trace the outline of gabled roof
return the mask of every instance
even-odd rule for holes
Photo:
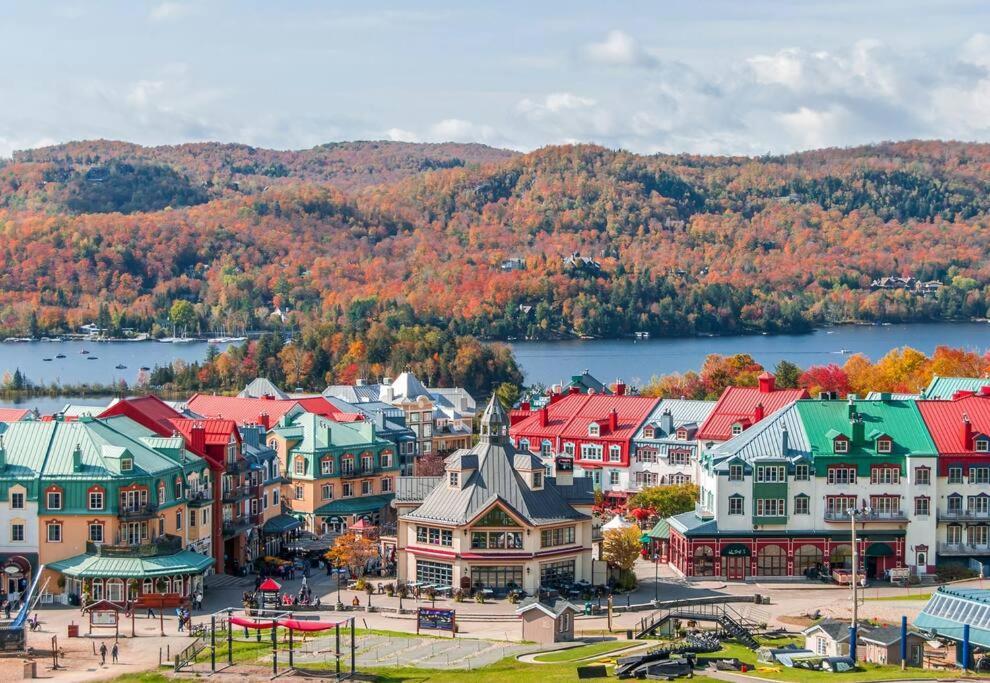
[[[115,401],[101,413],[97,417],[108,417],[116,415],[124,415],[163,436],[170,436],[174,430],[171,420],[186,418],[184,416],[156,396],[147,395],[138,397],[128,397]]]
[[[733,458],[747,462],[771,456],[793,459],[811,456],[811,450],[796,403],[790,403],[740,434],[712,448],[709,452],[717,470],[728,470],[729,461]],[[783,450],[784,439],[783,435],[786,430],[787,452]]]
[[[636,434],[635,439],[645,438],[643,433],[645,428],[652,425],[657,430],[662,429],[662,418],[669,409],[671,415],[674,431],[683,426],[700,425],[707,419],[716,405],[715,401],[664,398],[659,401]],[[657,431],[653,439],[673,438],[673,435],[663,434]]]
[[[613,393],[607,386],[595,377],[587,370],[583,370],[582,373],[572,376],[566,387],[577,387],[582,393],[587,394],[589,390],[593,390],[597,394],[604,394],[609,395]]]
[[[29,409],[13,408],[0,408],[0,422],[12,422],[25,419],[33,412]]]
[[[718,526],[715,518],[710,518],[704,519],[700,517],[693,511],[689,511],[668,518],[669,527],[674,529],[683,535],[688,536],[696,535],[699,536],[709,536],[718,533]]]
[[[515,436],[534,438],[552,438],[557,437],[578,439],[587,438],[589,424],[603,420],[607,422],[610,413],[615,409],[618,417],[618,427],[614,432],[602,428],[601,437],[613,440],[630,440],[658,403],[659,399],[626,395],[568,394],[546,406],[548,421],[547,427],[541,426],[539,410],[533,412],[529,417],[512,426],[511,433]]]
[[[391,385],[394,397],[396,401],[403,400],[412,400],[424,396],[432,400],[434,398],[427,389],[413,373],[405,371],[396,376]]]
[[[827,618],[818,623],[811,625],[802,631],[802,635],[810,635],[816,631],[821,631],[828,635],[830,639],[838,643],[847,642],[849,639],[849,623],[838,620]],[[865,630],[861,625],[860,633]]]
[[[946,377],[934,376],[922,396],[927,399],[951,399],[958,391],[978,392],[983,386],[990,386],[990,378],[954,377]]]
[[[990,433],[990,396],[971,394],[960,398],[947,400],[921,400],[916,403],[930,434],[940,454],[965,454],[975,452],[972,446],[968,448],[964,446],[962,436],[964,415],[969,419],[974,436]]]
[[[905,455],[936,455],[936,446],[930,437],[918,407],[918,401],[869,401],[861,399],[849,401],[837,400],[808,400],[798,401],[797,406],[813,455],[832,455],[834,451],[834,431],[851,438],[850,408],[862,420],[864,436],[877,431],[893,438],[892,456]],[[846,457],[858,455],[884,457],[876,454],[872,439],[865,441],[851,440]]]
[[[373,424],[367,421],[352,423],[340,423],[323,416],[304,412],[291,417],[287,425],[274,428],[275,434],[283,434],[300,439],[294,450],[306,453],[314,453],[331,448],[368,447],[376,447],[391,443],[375,435]]]
[[[542,602],[536,597],[530,597],[522,601],[515,611],[517,615],[536,609],[553,618],[557,618],[566,611],[571,611],[579,614],[581,610],[571,603],[562,599],[558,599],[551,603]]]
[[[276,399],[288,399],[289,395],[287,394],[267,378],[259,377],[251,381],[238,395],[238,397],[245,398],[262,398],[266,396],[270,396]]]
[[[193,427],[200,425],[204,427],[205,445],[225,446],[230,443],[232,433],[236,441],[240,441],[240,435],[236,424],[233,420],[221,419],[206,419],[198,420],[185,418],[187,419],[173,419],[168,422],[184,437],[187,443],[191,443]]]
[[[350,403],[361,403],[375,401],[379,401],[381,394],[381,384],[359,384],[357,385],[330,385],[322,392],[324,396],[332,396],[340,398]]]
[[[697,438],[703,441],[725,441],[732,437],[732,425],[746,421],[753,422],[758,405],[762,404],[764,416],[775,412],[789,403],[809,396],[804,389],[767,389],[759,387],[736,387],[732,386],[725,389],[708,417],[700,427]]]
[[[360,421],[363,417],[355,417],[355,413],[343,413],[321,396],[282,400],[261,398],[247,398],[201,394],[197,393],[190,398],[187,404],[195,413],[209,417],[231,419],[239,425],[263,422],[262,415],[268,415],[269,426],[273,426],[285,416],[291,417],[302,412],[317,414],[335,421]]]

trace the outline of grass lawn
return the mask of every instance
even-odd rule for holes
[[[932,596],[932,592],[925,592],[921,593],[910,593],[906,594],[877,597],[870,597],[864,598],[868,601],[906,601],[923,600],[927,601]]]
[[[644,641],[634,641],[623,640],[619,641],[607,641],[591,643],[586,645],[536,656],[536,661],[543,662],[571,662],[596,655],[603,655],[615,651],[641,645]]]

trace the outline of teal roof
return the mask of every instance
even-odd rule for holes
[[[370,514],[378,511],[390,503],[394,495],[390,493],[371,496],[367,496],[337,499],[320,507],[314,513],[318,517]]]
[[[295,449],[304,452],[312,453],[333,448],[361,448],[390,446],[391,442],[376,436],[373,423],[372,419],[349,423],[336,422],[322,416],[311,413],[301,413],[290,419],[290,424],[275,429],[276,433],[293,438],[301,438]]]
[[[800,399],[796,404],[813,456],[841,455],[835,454],[833,439],[841,433],[851,440],[848,453],[842,453],[842,457],[868,456],[883,457],[893,457],[915,455],[935,455],[937,451],[915,402],[911,400],[824,400]],[[877,454],[875,444],[875,437],[881,434],[890,436],[893,442],[892,452],[888,454]],[[862,437],[855,438],[850,414],[851,410],[862,422]]]
[[[684,535],[712,535],[718,533],[718,525],[714,518],[700,518],[695,511],[689,511],[668,518],[669,527],[674,529]]]
[[[970,624],[970,640],[972,644],[983,647],[990,647],[990,589],[963,589],[939,587],[913,622],[916,628],[958,641],[962,640],[964,624]]]
[[[658,539],[665,539],[669,538],[669,524],[667,520],[661,519],[653,528],[648,534],[651,538]]]
[[[266,521],[262,528],[262,532],[268,534],[284,533],[301,527],[304,523],[297,518],[291,515],[281,514]]]
[[[924,398],[929,399],[951,399],[957,391],[966,391],[977,392],[984,386],[990,385],[990,378],[954,377],[944,377],[934,376],[924,392]]]
[[[85,554],[47,564],[48,568],[74,578],[135,578],[139,579],[180,574],[197,574],[203,572],[213,564],[213,558],[186,550],[170,555],[144,558],[124,557],[107,557]]]

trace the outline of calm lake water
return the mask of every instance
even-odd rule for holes
[[[878,326],[844,326],[818,330],[810,334],[800,335],[683,338],[679,339],[563,341],[557,342],[518,342],[511,345],[529,383],[553,384],[568,379],[571,375],[586,369],[606,383],[620,377],[630,384],[642,384],[655,375],[700,368],[707,354],[749,353],[765,367],[772,367],[783,358],[804,367],[816,364],[843,363],[850,353],[863,353],[875,361],[893,348],[908,345],[929,354],[939,345],[947,345],[982,352],[990,348],[990,323],[940,323]],[[205,342],[177,345],[154,342],[130,342],[102,343],[68,341],[57,343],[0,344],[0,373],[18,368],[34,383],[105,383],[121,379],[134,384],[140,367],[167,364],[179,358],[188,362],[204,359],[208,346]],[[22,404],[45,411],[61,407],[68,399],[30,398]],[[109,399],[81,398],[80,403],[105,404]],[[66,355],[65,359],[53,359],[58,354]],[[126,365],[126,369],[116,369],[117,364]]]

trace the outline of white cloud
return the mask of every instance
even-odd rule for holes
[[[191,14],[193,8],[189,4],[179,2],[169,1],[165,1],[153,7],[149,15],[150,20],[158,22],[175,20]]]
[[[419,138],[414,132],[398,128],[388,128],[385,134],[386,139],[399,142],[418,142]]]
[[[495,128],[489,125],[480,124],[457,118],[448,118],[435,123],[430,127],[429,140],[440,142],[482,142],[491,144],[500,137]]]
[[[585,47],[585,54],[590,61],[601,64],[612,66],[653,66],[656,62],[655,58],[642,48],[638,42],[630,35],[620,30],[611,30],[602,42],[592,43]]]
[[[565,92],[547,94],[542,101],[535,101],[526,97],[517,104],[516,109],[521,113],[538,118],[548,114],[555,114],[563,111],[581,109],[591,107],[597,103],[594,99],[580,96]]]

